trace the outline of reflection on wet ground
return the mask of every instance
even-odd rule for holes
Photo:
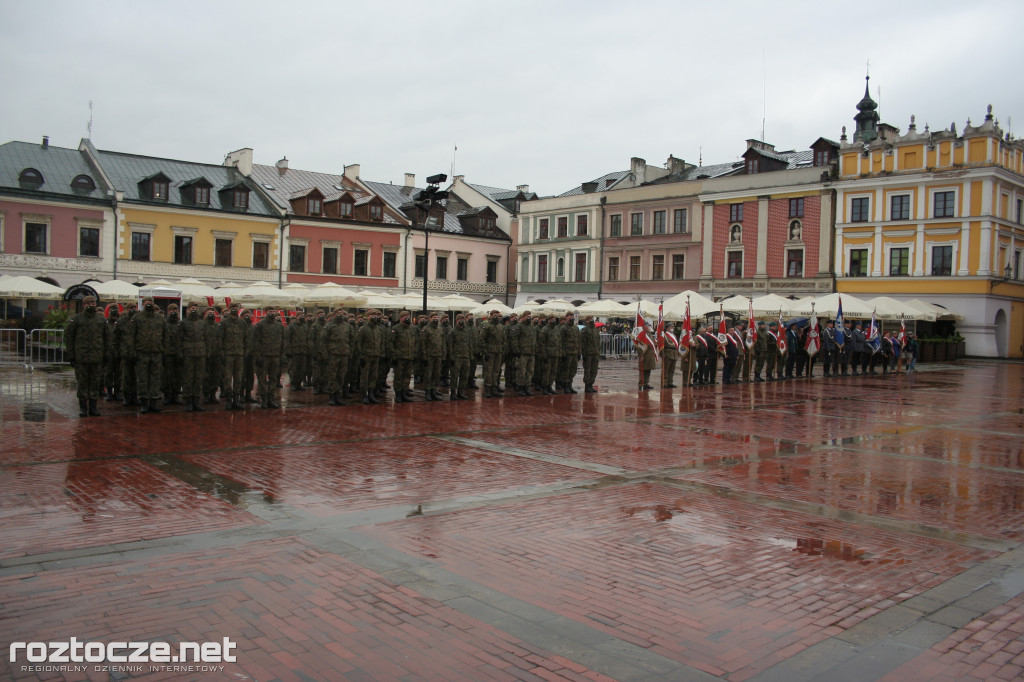
[[[622,362],[603,365],[599,393],[334,408],[308,391],[284,391],[284,410],[186,413],[177,407],[144,417],[117,403],[101,402],[101,418],[80,419],[69,376],[0,370],[0,587],[18,618],[0,619],[0,640],[45,633],[51,639],[81,633],[89,602],[102,595],[114,604],[89,620],[91,637],[137,636],[122,624],[141,593],[166,631],[185,639],[226,627],[248,654],[231,672],[261,678],[309,677],[354,665],[350,676],[393,680],[430,670],[446,679],[631,678],[656,669],[669,680],[704,673],[738,679],[753,677],[1017,547],[1024,533],[1024,365],[973,362],[898,376],[766,383],[636,393],[634,367]],[[212,578],[191,584],[190,600],[218,605],[215,623],[168,594],[147,593],[147,584],[184,584],[192,570]],[[632,653],[615,658],[577,644],[611,639]],[[356,599],[361,616],[325,611],[325,603]],[[382,652],[400,641],[407,659],[398,663]],[[512,637],[510,617],[550,630],[519,628]],[[29,679],[31,675],[2,663],[0,674]],[[410,628],[419,628],[420,648],[406,639]],[[358,589],[362,580],[374,584],[372,598]],[[87,569],[63,568],[63,561],[90,563]],[[452,637],[451,627],[484,634]],[[316,628],[329,628],[331,637],[310,636]]]

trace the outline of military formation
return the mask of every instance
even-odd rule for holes
[[[840,333],[834,320],[828,320],[820,330],[790,322],[784,330],[778,321],[758,321],[752,334],[747,329],[747,323],[740,321],[728,326],[724,336],[712,327],[695,325],[688,343],[676,338],[673,323],[667,323],[663,355],[663,388],[675,388],[674,377],[678,365],[683,386],[713,385],[719,383],[719,366],[722,384],[749,382],[782,381],[814,376],[815,365],[821,365],[824,377],[885,374],[915,371],[918,345],[911,331],[901,338],[889,331],[879,336],[876,343],[869,343],[867,322],[845,320]],[[646,334],[635,340],[638,358],[638,389],[651,390],[650,376],[656,365],[655,338],[648,324]],[[816,343],[815,353],[809,352],[808,342],[811,335]]]
[[[415,400],[414,384],[422,384],[425,401],[468,400],[467,391],[477,389],[477,367],[482,370],[484,398],[579,392],[572,386],[582,359],[584,391],[595,392],[601,339],[593,317],[586,317],[581,330],[573,313],[563,316],[502,315],[496,310],[481,320],[467,314],[416,316],[403,309],[393,320],[374,308],[358,314],[345,309],[302,311],[281,320],[278,309],[266,308],[257,322],[252,312],[235,305],[221,311],[189,304],[181,318],[176,303],[163,310],[150,298],[143,299],[141,311],[135,304],[126,305],[123,314],[112,305],[106,318],[91,296],[83,299],[83,311],[69,321],[65,336],[66,356],[76,371],[80,417],[99,416],[98,402],[102,399],[139,407],[142,414],[160,413],[165,405],[184,405],[187,412],[201,412],[222,402],[225,410],[243,410],[248,403],[267,409],[279,408],[284,374],[289,378],[290,391],[307,390],[327,396],[327,405],[342,406],[352,399],[368,404],[381,404],[391,388],[396,404]]]

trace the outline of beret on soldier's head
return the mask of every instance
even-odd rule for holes
[[[492,309],[489,314],[492,315],[500,315],[500,311],[496,309]]]
[[[765,326],[765,321],[761,320],[760,320],[756,322],[758,326]]]
[[[85,295],[82,300],[83,304],[96,303],[96,299],[94,296],[90,295]]]
[[[153,302],[153,298],[148,296],[146,298],[145,296],[142,300],[143,303],[149,302]]]
[[[372,315],[376,314],[378,315],[382,313],[379,310],[375,309],[369,309],[366,311],[366,315]]]

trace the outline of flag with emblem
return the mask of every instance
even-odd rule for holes
[[[632,336],[635,343],[643,343],[654,350],[656,359],[660,359],[656,345],[647,332],[646,327],[646,322],[641,311],[640,304],[638,301],[637,310],[635,320],[635,325],[633,329]]]
[[[753,347],[756,343],[757,335],[752,302],[752,299],[749,299],[748,322],[746,333],[746,345],[748,349]]]
[[[780,308],[778,322],[778,340],[777,344],[780,355],[786,353],[787,349],[785,325],[783,321],[781,308]]]
[[[809,323],[809,328],[805,345],[805,350],[810,357],[814,357],[818,351],[820,346],[820,341],[819,337],[820,333],[817,317],[812,304],[812,314]]]
[[[873,353],[878,353],[881,348],[881,338],[875,310],[873,310],[869,328],[866,341],[871,348]]]
[[[665,333],[663,311],[663,304],[659,304],[658,321],[655,331],[655,339],[657,347],[660,353],[665,347],[665,339],[664,337]]]
[[[835,320],[835,327],[834,336],[836,344],[840,349],[844,346],[846,338],[844,323],[845,325],[842,307],[841,295],[838,299],[838,308]]]

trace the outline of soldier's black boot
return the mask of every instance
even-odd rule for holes
[[[112,402],[117,399],[116,397],[116,393],[112,391],[108,391],[105,397],[105,401],[110,402]]]
[[[98,409],[98,399],[88,399],[88,410],[90,416],[100,416],[100,413]]]
[[[144,400],[141,404],[141,408],[140,409],[139,414],[147,414],[149,411],[149,402],[148,400]]]
[[[457,398],[460,400],[467,400],[470,398],[464,393],[465,392],[460,390],[457,394]]]
[[[573,394],[578,394],[578,390],[576,390],[573,386],[571,382],[570,382],[566,384],[566,392]]]
[[[490,386],[485,384],[484,386],[484,390],[483,397],[486,398],[490,398],[494,395],[491,390]]]
[[[405,401],[413,401],[414,395],[412,390],[407,390],[402,391]]]
[[[501,394],[505,393],[505,389],[499,384],[497,384],[493,387],[493,391],[499,394]]]
[[[186,404],[185,412],[194,412],[194,400],[190,397],[185,397],[185,406]]]
[[[89,412],[88,411],[87,403],[86,399],[79,399],[79,403],[80,409],[79,416],[83,418],[88,417]]]
[[[527,385],[523,387],[523,393],[522,393],[524,396],[531,397],[535,395],[535,393],[530,389],[529,385]]]
[[[449,392],[449,400],[452,401],[459,400],[458,393],[459,392],[455,389],[451,389]]]
[[[192,398],[192,404],[194,411],[199,412],[203,412],[206,410],[201,405],[201,398],[197,396]]]
[[[334,392],[336,393],[331,393],[328,402],[328,406],[338,406],[339,402],[337,398],[338,393]]]
[[[404,397],[404,391],[398,390],[395,393],[395,398],[394,402],[397,404],[399,403],[406,402],[406,399]]]
[[[150,412],[157,413],[161,412],[162,408],[159,404],[159,399],[150,399],[149,402]]]
[[[363,395],[362,403],[365,404],[371,404],[370,396],[369,392],[365,392]]]

